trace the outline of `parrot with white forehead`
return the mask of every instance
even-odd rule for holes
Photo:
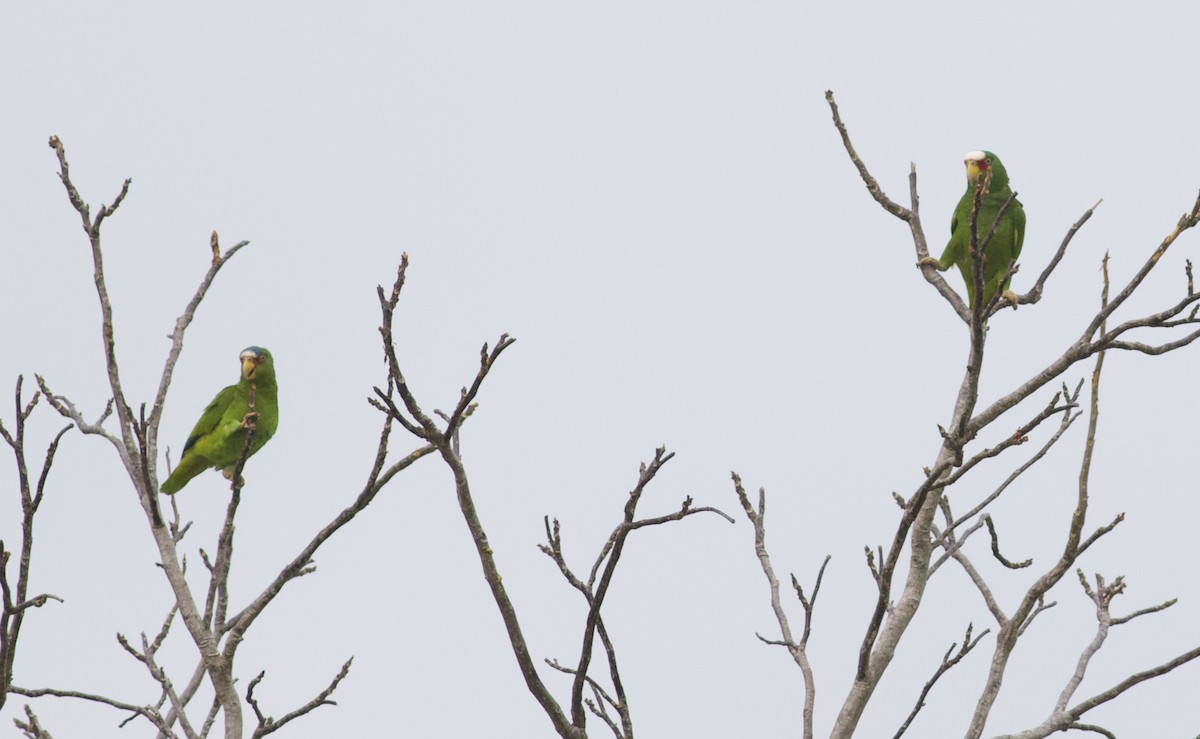
[[[982,180],[985,184],[977,216],[977,231],[979,244],[983,243],[995,222],[1000,210],[1012,194],[1006,169],[996,155],[989,151],[971,151],[964,158],[968,182],[966,190],[955,209],[951,222],[951,237],[940,259],[925,257],[917,264],[933,266],[943,272],[953,265],[958,266],[966,284],[969,305],[975,307],[974,282],[971,249],[970,224],[976,186]],[[1020,254],[1025,233],[1026,217],[1020,201],[1013,198],[998,224],[985,252],[983,304],[987,304],[998,291],[1016,308],[1017,297],[1008,288],[1008,281],[1004,279],[1010,265],[1016,261]]]
[[[250,392],[253,387],[255,402],[253,410],[257,415],[255,432],[247,457],[257,452],[275,433],[278,423],[277,384],[272,354],[264,348],[251,346],[240,353],[241,373],[239,382],[221,390],[204,411],[186,441],[181,460],[161,487],[164,494],[174,494],[202,471],[214,467],[221,470],[227,479],[231,479],[235,468],[244,451],[250,411]]]

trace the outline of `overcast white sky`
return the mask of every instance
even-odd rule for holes
[[[174,321],[208,264],[208,233],[252,242],[221,274],[190,331],[165,413],[162,442],[178,448],[211,395],[237,378],[237,352],[258,343],[276,355],[282,411],[278,436],[249,464],[231,587],[242,605],[362,486],[380,423],[365,399],[382,379],[375,284],[390,284],[402,250],[412,257],[398,325],[403,365],[425,407],[449,407],[476,370],[479,346],[506,331],[518,338],[489,379],[462,442],[479,509],[535,657],[575,658],[584,604],[537,548],[545,514],[561,518],[569,558],[584,569],[616,522],[639,467],[661,443],[677,453],[643,501],[644,514],[672,511],[686,495],[737,514],[729,470],[769,492],[768,540],[778,569],[810,583],[823,556],[832,553],[810,648],[818,682],[817,734],[827,732],[849,685],[873,587],[861,550],[890,540],[897,512],[890,491],[908,494],[935,455],[966,357],[963,327],[918,273],[907,229],[870,200],[831,126],[823,90],[834,89],[860,152],[889,193],[904,202],[908,164],[916,161],[930,246],[939,252],[963,184],[962,153],[983,147],[1002,155],[1029,218],[1018,289],[1026,289],[1074,220],[1103,196],[1039,305],[995,318],[981,398],[987,403],[1056,357],[1096,308],[1099,258],[1110,249],[1114,281],[1127,279],[1194,200],[1197,177],[1194,3],[1020,3],[969,10],[964,3],[565,2],[21,4],[7,8],[0,35],[0,394],[37,372],[93,417],[107,398],[88,246],[56,176],[48,135],[61,136],[83,197],[99,205],[133,177],[129,199],[104,230],[121,365],[131,401],[152,398]],[[356,663],[329,707],[286,730],[290,736],[552,737],[552,727],[524,688],[456,505],[449,473],[432,457],[395,481],[369,511],[320,551],[318,573],[291,584],[251,631],[235,667],[243,685],[264,668],[263,707],[277,717],[312,697],[352,654]],[[754,638],[776,633],[746,520],[730,525],[712,516],[636,533],[626,550],[605,614],[619,650],[639,737],[798,736],[803,682],[785,653]],[[1167,357],[1113,356],[1107,366],[1091,525],[1125,511],[1129,519],[1085,558],[1084,569],[1129,579],[1117,613],[1181,597],[1171,611],[1115,629],[1080,691],[1085,696],[1196,645],[1200,587],[1195,577],[1197,355],[1192,350]],[[156,686],[113,638],[157,629],[171,601],[136,499],[109,445],[77,434],[65,438],[39,520],[33,589],[65,598],[28,615],[15,682],[104,692],[136,704],[156,699]],[[1015,655],[988,733],[1021,730],[1045,718],[1094,627],[1091,607],[1070,575]],[[993,625],[962,573],[948,567],[932,581],[925,605],[862,724],[862,737],[891,736],[944,651],[968,623]],[[1084,432],[1081,425],[994,510],[1009,557],[1045,566],[1062,549]],[[1123,736],[1192,737],[1200,731],[1193,664],[1088,716]],[[911,737],[961,735],[992,649],[990,639],[936,688]],[[153,735],[106,708],[42,699],[34,707],[58,738]],[[185,542],[197,576],[199,546],[212,550],[228,491],[220,476],[206,473],[179,496],[195,526]],[[1126,316],[1176,301],[1196,236],[1182,238]],[[0,537],[18,539],[13,465],[0,461]],[[1026,446],[955,493],[961,509],[1033,450]],[[1033,575],[994,571],[994,586],[1009,610]],[[166,661],[182,683],[194,653],[181,628]],[[42,407],[28,429],[36,453],[62,424]],[[14,697],[0,716],[3,737],[24,701]],[[565,701],[570,682],[545,670],[546,680]],[[995,430],[1002,437],[1032,412],[1025,408]]]

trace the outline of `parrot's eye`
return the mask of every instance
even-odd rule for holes
[[[989,165],[992,163],[992,159],[991,158],[987,158],[986,160],[985,158],[985,163]]]

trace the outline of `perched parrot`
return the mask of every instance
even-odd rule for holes
[[[250,389],[255,391],[256,428],[248,456],[255,454],[275,433],[278,423],[277,386],[272,354],[264,348],[252,346],[241,352],[241,378],[239,382],[221,390],[205,410],[188,437],[179,463],[161,487],[163,494],[174,494],[184,487],[193,477],[208,468],[220,468],[227,479],[231,478],[245,446]]]
[[[951,220],[951,237],[940,259],[925,256],[918,265],[931,265],[943,272],[953,265],[958,266],[966,283],[969,305],[975,307],[973,261],[970,252],[970,223],[976,184],[990,172],[991,179],[982,195],[977,218],[977,232],[980,245],[986,239],[1001,208],[1012,194],[1006,169],[996,155],[988,151],[971,151],[964,157],[968,181],[966,191],[958,203]],[[1008,288],[1007,282],[1000,284],[1009,267],[1020,255],[1024,237],[1026,217],[1021,203],[1014,198],[1005,212],[986,248],[984,270],[984,290],[983,301],[986,306],[998,290],[1016,307],[1016,297]]]

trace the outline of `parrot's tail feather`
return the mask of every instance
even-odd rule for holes
[[[170,495],[174,494],[183,488],[190,480],[210,466],[202,458],[185,454],[180,463],[161,486],[161,492]]]

